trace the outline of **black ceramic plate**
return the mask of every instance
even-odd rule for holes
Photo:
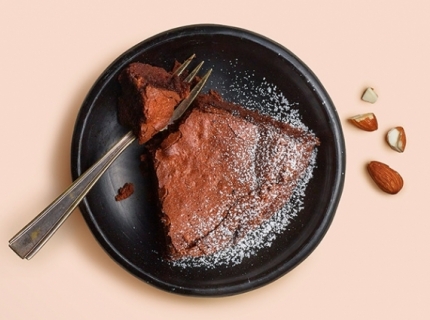
[[[276,239],[271,246],[261,249],[239,264],[212,268],[198,267],[175,267],[162,258],[164,241],[159,222],[155,197],[156,193],[147,176],[140,174],[139,159],[143,147],[133,143],[116,161],[89,193],[79,207],[92,232],[109,255],[127,270],[144,281],[164,290],[181,294],[203,296],[219,296],[236,294],[260,287],[282,276],[303,261],[321,241],[331,223],[342,192],[345,168],[344,139],[338,117],[331,100],[322,85],[308,67],[287,49],[260,35],[241,29],[215,25],[193,25],[164,32],[140,43],[126,52],[111,64],[95,83],[84,101],[76,122],[72,145],[72,173],[74,180],[100,157],[121,137],[128,131],[117,123],[116,105],[119,89],[117,78],[119,72],[132,61],[140,61],[170,69],[175,59],[182,61],[195,52],[197,61],[205,60],[205,69],[213,68],[213,73],[205,89],[215,89],[223,93],[225,99],[235,102],[245,96],[248,101],[261,99],[258,88],[268,83],[272,85],[268,90],[277,90],[288,100],[293,109],[298,110],[302,120],[321,140],[313,177],[307,187],[303,210]],[[136,193],[126,201],[116,202],[114,198],[118,188],[126,182],[134,182]],[[259,110],[268,113],[276,110]]]

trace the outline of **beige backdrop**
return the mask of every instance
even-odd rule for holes
[[[428,141],[430,76],[430,2],[425,0],[371,1],[312,0],[308,1],[146,1],[14,1],[0,0],[0,86],[1,90],[0,189],[0,319],[166,319],[170,317],[181,319],[430,319],[430,260],[429,253],[430,233]],[[112,60],[136,43],[167,29],[194,23],[217,23],[245,28],[273,39],[294,52],[317,74],[334,101],[343,124],[347,148],[347,169],[344,193],[332,226],[322,243],[304,263],[276,282],[252,292],[228,298],[190,298],[166,293],[143,283],[125,271],[108,257],[94,239],[77,210],[40,253],[32,261],[22,261],[8,247],[7,242],[17,231],[71,183],[69,162],[72,131],[80,105],[91,85]],[[397,196],[389,196],[377,190],[366,174],[364,164],[373,159],[387,162],[404,175],[405,187]],[[380,129],[373,133],[362,132],[345,122],[349,116],[369,111],[376,112],[380,120]],[[409,140],[403,155],[390,150],[382,139],[387,129],[396,125],[404,126]],[[372,85],[380,96],[375,106],[360,101],[362,89]]]

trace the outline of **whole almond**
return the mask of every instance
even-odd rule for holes
[[[380,189],[387,193],[392,194],[397,194],[403,187],[403,179],[400,174],[396,171],[392,169],[387,165],[383,163],[376,161],[372,161],[367,165],[367,169],[371,177]]]
[[[348,119],[352,124],[361,129],[367,131],[374,131],[378,129],[378,124],[376,116],[372,113],[368,113],[364,114],[360,114],[352,117]]]

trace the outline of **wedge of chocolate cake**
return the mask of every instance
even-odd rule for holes
[[[235,244],[248,233],[270,217],[287,203],[296,185],[308,166],[314,149],[319,145],[319,140],[315,135],[304,130],[245,109],[237,105],[226,102],[214,91],[197,98],[188,114],[175,129],[171,128],[165,138],[152,152],[158,185],[162,216],[169,245],[169,254],[172,259],[209,255]]]

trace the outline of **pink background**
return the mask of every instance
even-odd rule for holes
[[[425,0],[347,1],[198,1],[80,1],[0,1],[0,44],[1,132],[0,289],[0,319],[165,319],[169,316],[184,319],[430,319],[430,233],[428,140],[430,76],[430,2]],[[347,148],[347,167],[345,188],[334,222],[320,245],[306,261],[276,282],[246,294],[225,298],[192,298],[169,294],[147,285],[126,272],[106,255],[91,234],[77,209],[48,244],[30,261],[22,261],[7,247],[8,240],[71,183],[69,162],[72,131],[81,103],[92,84],[112,60],[136,43],[167,29],[194,23],[217,23],[246,28],[275,40],[299,56],[319,77],[334,101],[343,125]],[[365,173],[365,164],[371,160],[384,161],[404,176],[405,187],[398,195],[390,196],[379,191]],[[384,142],[385,131],[396,125],[404,126],[408,140],[406,151],[401,155],[389,149]],[[360,131],[345,121],[349,116],[366,112],[376,112],[381,127],[374,133]],[[360,95],[366,86],[375,87],[380,99],[373,105],[360,101]]]

